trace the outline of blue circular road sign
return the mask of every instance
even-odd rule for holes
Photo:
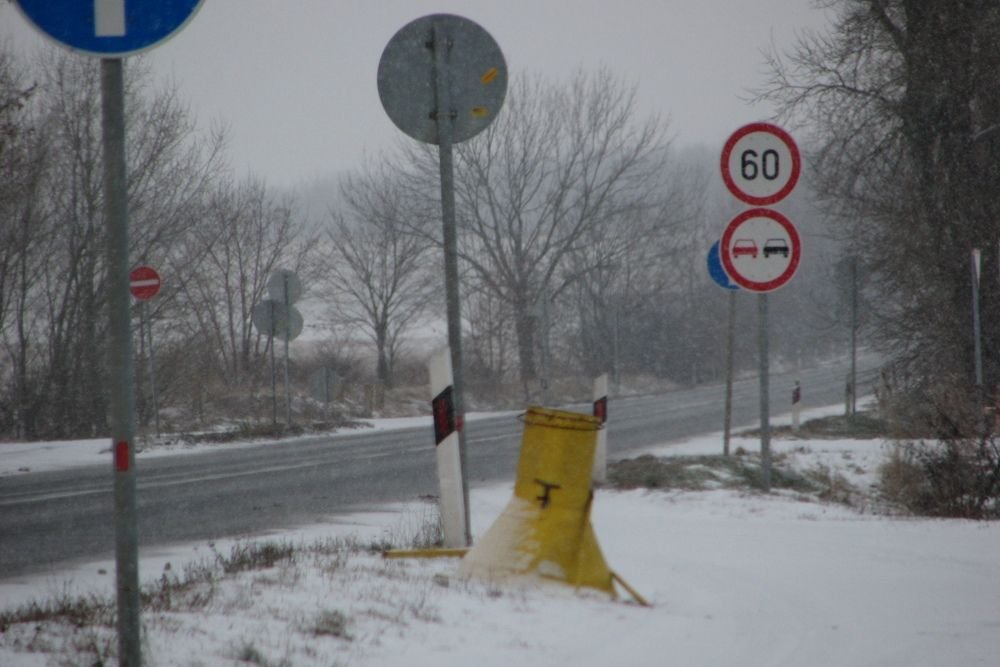
[[[737,290],[741,287],[732,281],[726,272],[721,259],[719,247],[721,242],[716,241],[711,247],[708,253],[707,260],[708,272],[713,281],[721,287],[728,290]]]
[[[152,48],[179,31],[197,11],[204,0],[16,0],[15,4],[28,21],[44,34],[66,47],[86,54],[104,58],[120,58]]]

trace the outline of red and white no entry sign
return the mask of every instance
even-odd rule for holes
[[[773,291],[787,283],[797,270],[801,256],[801,241],[796,229],[788,219],[777,211],[766,208],[756,208],[745,211],[733,219],[727,227],[720,242],[720,256],[726,272],[733,282],[750,291],[761,292]]]
[[[785,198],[795,187],[801,171],[801,160],[797,144],[786,131],[772,124],[760,122],[748,124],[735,131],[727,141],[722,152],[720,165],[723,178],[729,191],[740,200],[751,205],[762,206],[773,204]]]
[[[129,275],[129,286],[132,296],[138,300],[147,300],[156,296],[160,290],[161,282],[159,274],[152,267],[146,266],[138,266],[131,271]]]

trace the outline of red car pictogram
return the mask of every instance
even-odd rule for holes
[[[752,258],[757,258],[758,254],[758,249],[757,245],[753,239],[736,239],[733,245],[732,252],[733,259],[743,255],[748,255]]]

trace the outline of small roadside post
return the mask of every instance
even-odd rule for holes
[[[798,431],[800,427],[801,397],[801,385],[799,380],[796,380],[792,391],[792,424],[793,430]]]
[[[459,442],[461,427],[454,400],[454,381],[450,350],[445,348],[431,358],[428,365],[431,390],[431,404],[433,421],[441,519],[443,535],[443,547],[448,548],[459,548],[468,545],[466,539],[466,519]]]
[[[603,484],[607,478],[607,432],[608,408],[608,374],[604,373],[595,378],[593,388],[593,414],[600,422],[596,440],[592,478],[593,482]]]

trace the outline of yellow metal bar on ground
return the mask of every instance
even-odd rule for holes
[[[640,606],[651,607],[652,605],[632,587],[619,575],[612,571],[611,574],[613,579],[627,591]]]
[[[383,557],[388,559],[411,558],[459,558],[464,557],[468,550],[467,548],[433,548],[431,549],[395,550],[388,550],[383,553]]]

